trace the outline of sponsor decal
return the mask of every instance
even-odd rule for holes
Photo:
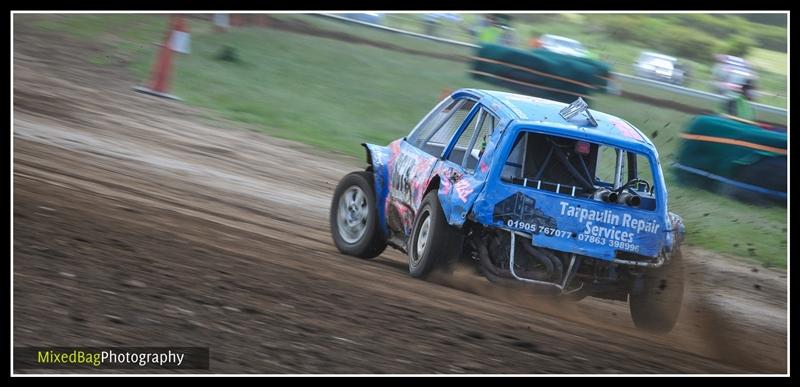
[[[639,218],[627,213],[620,214],[608,209],[600,210],[587,209],[572,205],[564,201],[560,201],[560,216],[576,219],[581,225],[581,231],[577,236],[578,240],[634,252],[639,252],[640,246],[633,241],[635,236],[643,233],[656,234],[660,229],[660,225],[656,220]]]
[[[519,229],[536,234],[555,235],[557,231],[557,225],[555,219],[546,215],[540,210],[535,207],[536,200],[520,192],[518,192],[495,204],[493,212],[493,222],[502,224],[507,227],[515,229]],[[561,236],[561,232],[557,232]]]
[[[468,198],[469,194],[473,192],[473,188],[466,179],[462,179],[455,184],[456,193],[461,201],[466,203]]]

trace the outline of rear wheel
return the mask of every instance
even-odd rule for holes
[[[379,229],[373,174],[369,172],[354,172],[345,176],[339,183],[335,191],[331,205],[329,220],[333,239],[338,250],[342,253],[363,258],[373,258],[381,254],[386,249],[386,242]]]
[[[644,274],[642,285],[640,289],[635,289],[629,293],[629,307],[633,321],[637,328],[654,333],[667,333],[673,328],[677,321],[681,307],[684,290],[682,255],[678,248],[665,266]]]
[[[414,223],[411,236],[407,250],[409,257],[409,271],[412,277],[419,278],[424,278],[435,269],[447,271],[452,268],[459,258],[462,250],[463,236],[461,232],[448,224],[438,199],[437,192],[431,191],[424,197]]]

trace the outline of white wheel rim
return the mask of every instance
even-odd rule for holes
[[[425,218],[422,223],[419,230],[417,237],[416,246],[416,256],[417,260],[424,254],[427,244],[429,235],[431,218],[427,212],[422,215],[426,217]]]
[[[365,193],[359,186],[350,186],[340,198],[338,203],[337,218],[338,231],[341,238],[348,244],[354,244],[361,240],[366,232],[369,209]]]

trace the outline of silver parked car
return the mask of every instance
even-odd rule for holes
[[[671,56],[645,51],[639,57],[634,64],[635,72],[637,76],[641,77],[679,85],[684,83],[685,71],[679,62],[677,58]]]
[[[384,14],[380,13],[348,13],[341,15],[344,17],[349,19],[377,25],[383,25],[384,18]]]
[[[587,57],[589,51],[578,41],[564,37],[555,35],[545,34],[540,37],[539,41],[542,48],[555,53],[578,57]]]

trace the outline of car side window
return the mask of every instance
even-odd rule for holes
[[[498,121],[489,111],[482,107],[472,118],[461,134],[453,148],[448,156],[448,160],[460,165],[468,173],[474,173],[476,167],[484,151],[489,138]]]
[[[411,143],[428,153],[435,156],[440,156],[448,145],[451,139],[468,115],[476,102],[472,100],[463,99],[456,102],[456,105],[442,111],[447,111],[446,119],[439,127],[434,126],[435,129],[426,128],[428,133],[424,133],[420,132],[420,136],[414,139]],[[429,133],[428,137],[423,135]]]
[[[450,115],[464,101],[448,98],[439,104],[410,135],[408,139],[409,142],[416,147],[422,149],[427,141],[432,135]]]

